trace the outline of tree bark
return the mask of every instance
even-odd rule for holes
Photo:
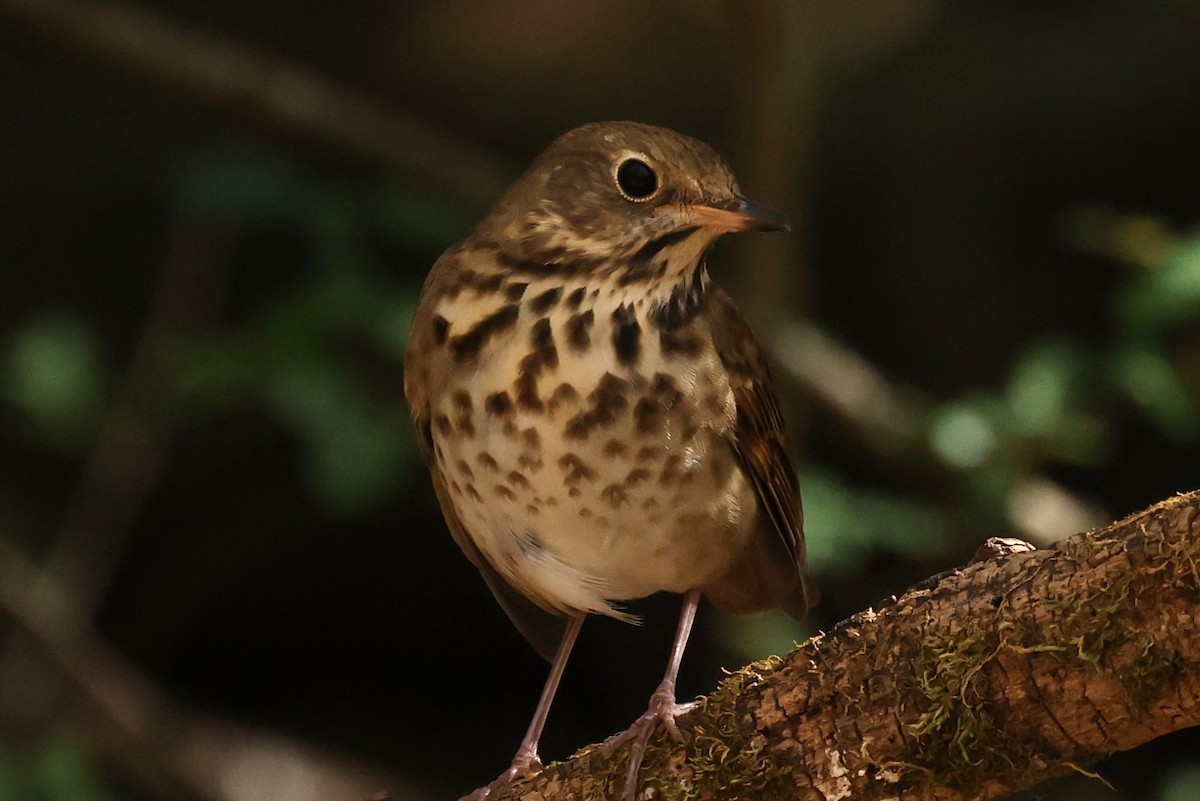
[[[934,577],[804,643],[788,655],[751,664],[724,681],[696,710],[680,719],[681,743],[659,734],[648,749],[638,799],[870,800],[899,799],[990,799],[1023,789],[1200,721],[1200,491],[1171,498],[1099,531],[1079,534],[1042,551],[1017,540],[989,540],[969,565]],[[500,793],[493,801],[611,798],[624,777],[627,755],[623,748],[609,756],[595,744]]]

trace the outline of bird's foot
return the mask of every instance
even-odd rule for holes
[[[694,709],[699,702],[676,703],[674,687],[664,682],[651,697],[647,710],[627,729],[607,739],[601,747],[603,753],[609,757],[620,747],[630,743],[630,761],[620,801],[634,801],[636,793],[638,776],[648,742],[660,725],[664,728],[670,737],[677,742],[683,740],[675,718]]]
[[[521,749],[514,758],[509,768],[502,773],[492,782],[460,798],[459,801],[486,801],[514,782],[535,774],[541,771],[542,765],[535,750],[529,750]]]

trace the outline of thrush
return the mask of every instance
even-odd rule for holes
[[[785,447],[782,417],[758,343],[731,300],[708,276],[704,255],[721,234],[787,228],[782,218],[742,196],[730,168],[710,146],[666,129],[628,121],[586,125],[559,137],[499,199],[469,236],[439,257],[423,286],[405,353],[405,390],[448,529],[517,627],[552,666],[535,714],[508,770],[468,798],[481,799],[539,768],[537,745],[550,705],[581,624],[589,612],[633,622],[624,603],[663,591],[683,594],[683,607],[665,675],[641,718],[604,745],[611,752],[628,745],[630,755],[622,799],[633,799],[645,746],[660,726],[678,738],[675,717],[690,707],[676,703],[675,680],[701,594],[729,613],[742,614],[780,607],[799,619],[816,598],[806,577],[801,508],[795,473]]]

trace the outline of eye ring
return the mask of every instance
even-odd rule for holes
[[[657,173],[642,154],[632,154],[619,161],[614,168],[613,175],[615,185],[624,198],[632,202],[645,202],[657,193],[660,185]]]

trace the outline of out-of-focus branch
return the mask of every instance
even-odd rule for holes
[[[855,351],[803,318],[792,318],[777,327],[769,346],[776,362],[787,378],[800,384],[851,431],[864,446],[883,458],[915,447],[922,433],[922,413],[901,396],[887,378]]]
[[[424,191],[480,207],[491,202],[513,170],[453,137],[386,109],[372,99],[326,81],[298,67],[212,36],[189,30],[138,9],[109,2],[84,3],[79,0],[0,0],[0,12],[92,57],[118,63],[151,80],[262,119],[283,130],[308,135],[353,156],[376,162],[419,184]],[[808,322],[785,320],[767,338],[787,377],[832,414],[875,459],[912,476],[914,458],[929,477],[928,486],[953,486],[953,470],[931,455],[921,435],[922,414],[863,358]],[[847,24],[843,9],[834,2],[811,7],[812,19],[794,20],[777,5],[778,26],[789,26],[767,59],[747,56],[745,81],[768,88],[744,110],[756,121],[741,127],[752,129],[766,119],[760,109],[765,103],[790,102],[792,123],[772,129],[770,156],[752,160],[751,169],[774,183],[776,173],[797,184],[806,169],[806,154],[785,154],[784,143],[798,125],[805,131],[812,122],[792,118],[812,114],[812,105],[787,96],[796,89],[791,78],[759,79],[797,68],[798,50],[822,45],[809,36],[799,41],[797,30],[851,24],[857,57],[892,44],[926,25],[937,4],[934,0],[913,0],[885,24],[873,15],[860,15]],[[1041,502],[1013,516],[1025,534],[1044,541],[1053,519],[1059,531],[1096,522],[1088,505],[1038,476],[1029,477]],[[741,299],[750,311],[771,320],[780,316],[779,293],[757,291],[778,285],[798,264],[796,251],[786,249],[757,255],[752,274],[772,265]],[[781,197],[791,197],[802,211],[803,189],[780,185]],[[845,60],[848,54],[838,51],[820,57]],[[781,173],[777,162],[786,157],[792,167]],[[749,24],[749,35],[763,22]],[[1057,526],[1066,519],[1074,526]]]
[[[643,788],[657,787],[656,797],[707,799],[752,798],[767,801],[827,801],[831,799],[939,801],[998,798],[1200,722],[1200,491],[1170,499],[1097,532],[1076,535],[1044,551],[1018,541],[992,539],[966,567],[926,580],[877,610],[860,613],[781,658],[750,665],[729,678],[693,712],[679,719],[681,742],[661,734],[648,749],[642,773]],[[623,779],[627,754],[591,746],[500,794],[495,801],[607,798]]]
[[[41,667],[65,675],[72,691],[63,695],[59,720],[88,734],[89,747],[99,750],[98,756],[118,773],[156,797],[216,801],[327,801],[331,799],[364,799],[383,786],[402,791],[401,798],[421,799],[422,794],[397,777],[324,752],[285,736],[256,731],[176,705],[90,627],[72,599],[0,537],[0,614],[10,618],[30,639],[41,656]],[[29,603],[33,586],[40,587],[38,604]]]
[[[922,485],[943,491],[959,482],[954,468],[935,455],[928,439],[929,410],[907,395],[861,355],[814,324],[801,318],[788,318],[778,322],[768,334],[767,345],[780,378],[834,418],[843,433],[855,441],[879,465],[905,476],[910,485],[917,474],[926,477]],[[1050,544],[1066,532],[1097,527],[1104,522],[1104,512],[1038,472],[1032,472],[1013,483],[1008,502],[1009,521],[1021,535],[1041,545]]]
[[[225,234],[201,222],[182,220],[174,226],[171,245],[156,284],[132,357],[104,414],[76,490],[64,510],[63,519],[51,538],[39,580],[29,584],[28,607],[38,609],[54,605],[60,585],[72,590],[72,616],[64,620],[79,628],[89,624],[100,606],[133,529],[133,525],[158,482],[164,456],[172,437],[178,402],[166,377],[167,341],[171,333],[202,322],[211,312],[212,293],[204,292],[214,252],[225,246]],[[18,634],[5,643],[0,655],[0,707],[27,726],[36,727],[54,716],[61,676],[58,671],[46,669],[39,647]]]
[[[455,136],[381,107],[379,103],[291,64],[202,32],[191,30],[134,7],[108,2],[82,2],[78,0],[0,0],[0,14],[31,26],[56,41],[96,58],[116,63],[155,82],[240,111],[275,126],[334,144],[347,154],[383,165],[432,195],[478,207],[487,206],[503,187],[512,172]]]

